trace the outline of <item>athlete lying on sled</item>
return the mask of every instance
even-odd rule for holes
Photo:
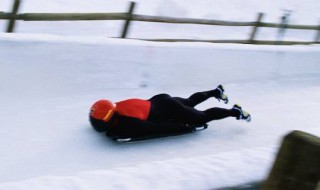
[[[99,100],[92,105],[90,113],[90,122],[94,129],[99,132],[106,132],[108,136],[114,139],[129,139],[139,138],[156,135],[166,135],[184,133],[194,131],[197,127],[206,126],[207,123],[213,120],[217,120],[229,117],[234,117],[239,120],[251,121],[251,117],[250,114],[242,110],[241,106],[236,104],[230,109],[220,108],[216,107],[201,111],[193,108],[198,104],[212,97],[225,102],[228,103],[228,97],[224,93],[224,89],[222,85],[219,85],[216,89],[208,91],[194,93],[189,98],[173,97],[167,94],[159,94],[154,96],[148,100],[138,99],[128,99],[114,103],[108,100]]]

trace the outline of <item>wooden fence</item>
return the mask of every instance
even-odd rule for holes
[[[320,25],[291,25],[283,23],[272,23],[262,22],[264,13],[258,13],[256,21],[252,22],[242,22],[226,21],[202,19],[186,18],[178,18],[157,16],[153,16],[134,14],[135,3],[131,2],[127,13],[122,13],[30,13],[18,14],[19,4],[20,6],[20,0],[15,0],[10,13],[0,12],[0,20],[2,19],[9,20],[6,32],[14,32],[14,28],[16,20],[29,21],[69,21],[112,20],[125,20],[121,36],[121,38],[127,38],[128,33],[131,21],[150,22],[164,23],[187,24],[212,25],[219,26],[239,26],[252,27],[252,30],[247,40],[209,40],[187,39],[142,39],[140,40],[171,42],[201,42],[224,43],[231,43],[254,44],[283,45],[306,44],[319,44],[320,34]],[[278,41],[256,40],[257,33],[260,27],[277,28],[284,30],[288,29],[309,30],[315,30],[315,37],[313,41]]]

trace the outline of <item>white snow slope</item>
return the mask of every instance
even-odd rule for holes
[[[283,136],[293,130],[300,130],[320,136],[319,119],[320,105],[320,46],[263,46],[211,44],[203,43],[157,43],[105,38],[119,36],[123,22],[18,22],[15,34],[0,34],[0,190],[23,189],[66,189],[212,189],[262,180],[267,176]],[[219,84],[224,84],[231,103],[227,105],[212,99],[198,106],[199,110],[214,106],[231,108],[234,103],[239,103],[252,114],[253,119],[251,123],[240,122],[232,118],[211,122],[207,130],[194,134],[130,144],[117,144],[91,129],[88,119],[89,109],[93,102],[104,97],[116,101],[131,97],[148,98],[158,93],[168,93],[172,95],[186,97],[195,92],[214,88]],[[207,18],[226,20],[251,21],[256,19],[256,12],[265,12],[267,22],[277,22],[284,9],[293,11],[289,23],[318,25],[318,12],[320,4],[315,0],[302,1],[282,0],[271,3],[267,0],[255,1],[224,1],[190,0],[186,1],[166,0],[140,1],[137,8],[137,14]],[[193,38],[210,39],[247,38],[251,30],[230,30],[223,27],[200,27],[192,25],[173,25],[134,23],[130,31],[130,37],[163,38]],[[128,1],[98,0],[89,1],[81,0],[74,1],[48,0],[45,5],[36,0],[24,0],[20,12],[122,12],[127,10]],[[316,33],[308,31],[287,31],[285,39],[312,40]],[[275,39],[276,30],[259,30],[259,39]],[[8,0],[0,0],[0,11],[9,11],[12,2]],[[5,31],[6,22],[0,20],[0,30]]]
[[[9,35],[2,34],[0,46],[1,68],[0,72],[1,88],[1,152],[0,189],[93,189],[207,189],[239,184],[256,180],[262,180],[267,174],[282,136],[293,130],[302,130],[319,136],[320,84],[319,46],[268,47],[261,46],[223,45],[184,43],[150,43],[129,40],[87,39],[67,38],[51,36]],[[92,103],[98,99],[108,98],[114,101],[132,97],[147,98],[155,94],[164,92],[178,96],[187,96],[196,91],[205,90],[216,87],[220,83],[225,84],[226,92],[230,97],[230,105],[225,105],[214,100],[210,100],[200,106],[199,109],[215,106],[231,107],[233,103],[239,103],[252,114],[253,119],[251,123],[244,123],[231,118],[219,121],[211,122],[207,130],[196,134],[125,145],[119,145],[92,130],[88,122],[88,111]]]

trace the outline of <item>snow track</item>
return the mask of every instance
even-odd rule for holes
[[[320,53],[319,46],[298,46],[288,47],[224,45],[177,43],[156,43],[125,40],[110,40],[98,38],[67,38],[52,36],[12,35],[0,34],[0,87],[1,95],[0,146],[1,152],[0,189],[44,189],[96,189],[108,187],[116,189],[149,189],[154,184],[161,189],[208,189],[248,182],[262,179],[267,173],[282,136],[293,130],[302,130],[320,136],[319,119],[320,105]],[[94,101],[101,98],[108,98],[115,101],[133,97],[148,98],[155,94],[164,92],[177,96],[188,96],[193,92],[215,88],[219,83],[224,83],[231,102],[227,106],[212,99],[202,104],[197,108],[202,109],[213,106],[230,107],[237,102],[252,114],[252,123],[239,122],[231,118],[210,123],[208,129],[196,134],[126,145],[119,145],[92,130],[88,122],[88,111]]]
[[[53,190],[57,189],[61,190],[82,189],[123,189],[210,189],[213,187],[218,187],[232,186],[242,184],[244,180],[258,181],[264,178],[272,162],[276,147],[266,147],[262,148],[245,149],[223,153],[203,156],[197,156],[190,158],[176,158],[163,161],[157,161],[133,166],[114,168],[116,169],[85,172],[81,172],[73,176],[44,176],[18,182],[0,184],[0,190],[11,189],[22,190],[31,188],[35,190],[40,190],[44,188],[48,190]]]

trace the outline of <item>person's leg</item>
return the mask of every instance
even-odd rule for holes
[[[207,91],[199,92],[197,92],[193,94],[188,98],[175,97],[173,98],[180,102],[184,105],[192,107],[194,107],[199,104],[212,97],[219,98],[221,93],[221,92],[217,87],[216,89]]]
[[[232,108],[233,109],[217,108],[211,108],[204,111],[200,111],[192,107],[186,106],[178,101],[174,98],[173,97],[170,104],[167,104],[167,110],[171,110],[169,112],[170,116],[174,121],[188,124],[193,125],[202,125],[213,120],[217,120],[229,117],[238,117],[240,113],[236,110]]]
[[[214,120],[218,120],[223,119],[229,117],[239,117],[240,114],[239,111],[238,111],[234,109],[229,109],[221,108],[215,107],[217,108],[211,108],[204,111],[203,111],[205,114],[205,118],[203,119],[207,122]]]
[[[217,93],[221,93],[216,89],[214,90],[202,92],[198,92],[192,95],[187,99],[178,98],[176,97],[172,97],[167,94],[160,94],[155,96],[150,99],[151,103],[151,110],[148,119],[150,121],[160,121],[165,122],[169,121],[183,123],[193,125],[201,125],[213,120],[222,119],[228,117],[238,117],[239,113],[233,109],[215,108],[211,108],[207,110],[203,111],[198,110],[193,107],[194,105],[211,97],[215,97]]]

